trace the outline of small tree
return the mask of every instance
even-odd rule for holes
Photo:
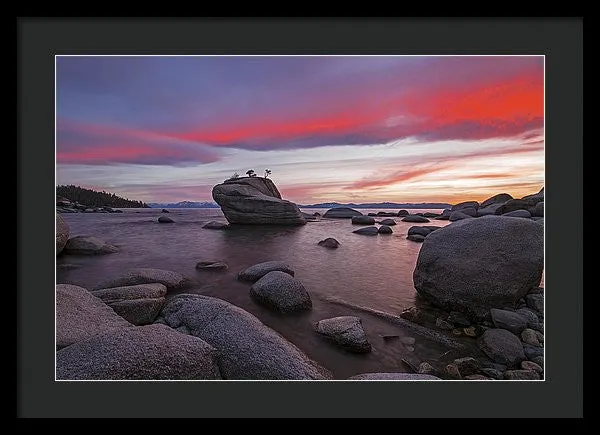
[[[256,176],[255,171],[251,169],[252,170],[249,170],[245,173],[250,177],[254,177]]]
[[[235,173],[229,178],[230,180],[239,178],[239,174],[237,172],[233,172]]]
[[[265,178],[269,178],[267,177],[271,174],[271,170],[269,169],[265,169]]]

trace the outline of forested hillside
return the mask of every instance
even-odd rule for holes
[[[141,201],[131,200],[117,196],[113,193],[102,191],[101,192],[72,185],[59,185],[56,189],[56,195],[90,207],[103,207],[126,208],[149,208],[149,206]]]

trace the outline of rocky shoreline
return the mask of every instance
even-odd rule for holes
[[[382,237],[393,232],[394,216],[408,222],[428,223],[432,219],[450,220],[447,226],[412,226],[406,238],[422,244],[413,276],[418,305],[396,315],[364,309],[365,315],[375,316],[400,326],[414,336],[445,343],[449,350],[441,358],[420,360],[411,353],[401,360],[404,371],[362,373],[345,378],[349,380],[544,380],[544,288],[540,286],[543,270],[543,191],[516,200],[503,193],[480,203],[472,201],[455,205],[442,213],[379,212],[368,217],[353,209],[333,209],[322,215],[308,219],[292,207],[260,179],[248,182],[236,180],[216,193],[222,195],[227,224],[213,223],[207,227],[227,230],[230,225],[251,224],[301,225],[322,219],[350,219],[353,226],[364,226],[352,232]],[[89,289],[69,284],[56,284],[56,315],[57,379],[177,379],[332,380],[333,374],[288,340],[247,311],[221,299],[193,293],[195,280],[172,271],[139,267]],[[236,279],[248,285],[248,298],[285,318],[313,308],[311,293],[295,275],[293,264],[270,260],[239,271]],[[368,354],[381,345],[368,339],[368,328],[355,310],[348,309],[347,314],[319,320],[308,326],[325,343],[351,353]],[[57,211],[56,255],[104,255],[117,252],[117,248],[94,237],[70,237],[68,226]],[[201,262],[195,267],[217,273],[228,268],[224,262]],[[337,240],[329,238],[314,243],[332,250],[341,245]],[[416,338],[404,337],[403,345],[410,349]],[[391,335],[382,338],[386,342],[398,338]],[[262,213],[267,203],[269,212]],[[236,201],[246,202],[242,208]],[[244,219],[241,210],[248,210]]]

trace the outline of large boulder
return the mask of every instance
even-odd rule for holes
[[[59,255],[63,250],[69,238],[70,232],[69,227],[62,217],[61,217],[59,213],[56,213],[56,255]]]
[[[215,221],[211,221],[202,226],[202,228],[208,229],[223,230],[229,228],[229,224],[224,223]]]
[[[216,350],[211,346],[199,338],[180,333],[164,325],[149,325],[137,327],[117,329],[100,334],[62,349],[56,353],[56,379],[79,380],[182,380],[205,379],[222,379],[217,362]]]
[[[89,236],[77,236],[75,237],[69,238],[64,248],[64,252],[67,254],[82,255],[100,255],[118,252],[118,247],[108,244],[104,241],[98,238]]]
[[[213,187],[212,196],[216,203],[220,206],[223,213],[230,224],[260,224],[283,225],[304,225],[306,221],[297,205],[289,201],[282,199],[280,193],[271,179],[259,177],[243,177],[226,181]]]
[[[393,219],[383,219],[380,223],[381,225],[392,226],[396,225],[396,221]]]
[[[260,303],[283,313],[289,313],[312,309],[312,302],[310,296],[301,282],[292,276],[282,271],[273,271],[268,273],[254,283],[250,289],[250,295]]]
[[[347,379],[350,380],[391,380],[414,381],[418,381],[422,380],[426,381],[435,380],[440,380],[440,378],[432,375],[427,374],[415,373],[393,372],[379,372],[377,373],[365,373],[352,376]]]
[[[331,374],[317,363],[313,361],[299,349],[275,331],[265,325],[253,315],[242,309],[220,299],[200,295],[180,294],[167,301],[161,313],[161,320],[169,326],[176,328],[184,326],[190,334],[202,339],[218,350],[219,365],[223,379],[254,380],[278,380],[331,379]]]
[[[93,295],[101,299],[115,311],[119,315],[134,325],[145,325],[153,322],[158,315],[164,303],[167,290],[165,285],[158,283],[154,283],[103,289],[93,291]]]
[[[373,217],[367,216],[353,216],[351,219],[352,224],[359,225],[372,225],[375,223],[375,219]]]
[[[181,289],[191,282],[188,278],[177,272],[159,269],[147,268],[139,268],[137,269],[132,269],[119,278],[106,281],[95,287],[95,290],[117,287],[130,286],[142,284],[160,283],[166,286],[168,291],[177,290]]]
[[[503,214],[502,216],[512,217],[525,218],[527,219],[531,217],[531,213],[527,210],[517,210],[509,212]]]
[[[536,217],[543,217],[544,215],[544,201],[540,201],[542,202],[538,202],[533,209],[532,215]]]
[[[477,211],[477,216],[479,217],[489,215],[495,215],[497,214],[497,210],[505,204],[503,203],[495,203],[489,205],[485,207],[480,207]]]
[[[291,276],[294,276],[294,271],[292,267],[288,263],[281,261],[266,261],[268,262],[259,263],[251,266],[243,271],[239,272],[238,276],[238,280],[243,281],[251,282],[255,282],[261,278],[265,275],[270,272],[276,271],[280,271],[285,273]]]
[[[100,299],[84,288],[78,286],[66,284],[57,284],[56,289],[56,345],[59,349],[90,338],[95,335],[121,328],[133,327],[133,325],[120,316]]]
[[[355,216],[362,216],[363,214],[356,210],[346,207],[337,207],[327,210],[323,215],[324,218],[351,218]]]
[[[315,331],[329,340],[343,348],[349,351],[357,353],[367,353],[371,351],[371,345],[362,326],[362,322],[360,318],[352,316],[340,316],[319,321],[314,324]]]
[[[479,206],[480,209],[485,208],[491,205],[500,204],[502,204],[514,198],[509,194],[505,193],[502,193],[495,195],[483,201]]]
[[[491,308],[513,306],[533,288],[539,286],[544,262],[543,227],[528,219],[493,216],[486,216],[479,218],[460,221],[434,231],[427,236],[420,250],[413,275],[414,285],[419,295],[446,309],[461,311],[477,318],[483,318]]]

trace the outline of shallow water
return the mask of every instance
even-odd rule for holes
[[[447,226],[448,221],[431,220],[428,224],[403,223],[399,217],[391,235],[365,236],[351,233],[359,227],[347,219],[323,219],[298,227],[233,227],[225,231],[202,229],[205,223],[212,220],[225,221],[220,209],[171,209],[169,215],[176,223],[159,225],[157,218],[162,215],[161,209],[124,209],[124,213],[85,213],[62,214],[73,236],[82,235],[95,236],[119,247],[119,253],[92,257],[67,255],[57,257],[57,265],[71,265],[75,267],[57,267],[57,283],[73,283],[90,289],[108,279],[116,278],[132,268],[145,267],[173,270],[195,279],[198,283],[191,292],[222,298],[249,311],[290,340],[313,358],[331,370],[336,378],[342,379],[358,373],[378,371],[409,371],[399,359],[412,353],[422,360],[435,360],[449,349],[438,343],[425,339],[390,322],[353,308],[332,303],[326,300],[333,297],[350,304],[397,314],[405,308],[415,305],[415,292],[412,281],[412,274],[421,244],[406,240],[407,230],[414,225]],[[292,265],[296,276],[304,285],[313,298],[313,310],[294,315],[280,315],[258,305],[249,296],[250,284],[237,281],[237,273],[251,265],[268,260],[283,260]],[[360,315],[373,347],[371,354],[356,355],[337,348],[314,333],[312,324],[321,319],[342,315]],[[228,271],[197,271],[194,266],[200,261],[225,261],[229,266]],[[413,336],[417,340],[413,350],[399,339],[384,341],[380,335]],[[317,245],[318,241],[332,236],[342,244],[338,249],[328,249]],[[325,212],[319,209],[304,209],[305,213]],[[412,213],[439,210],[411,210]],[[360,210],[365,214],[376,210]]]

